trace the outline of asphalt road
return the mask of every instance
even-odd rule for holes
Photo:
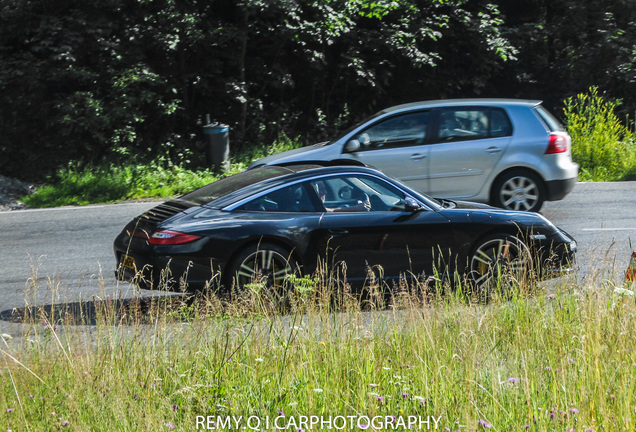
[[[112,240],[130,219],[157,203],[129,203],[125,204],[0,212],[0,319],[14,308],[23,308],[25,303],[43,305],[55,303],[84,301],[109,297],[130,297],[135,291],[128,283],[118,283],[113,276],[115,262],[112,250]],[[564,201],[546,203],[542,213],[556,224],[574,236],[579,245],[579,266],[578,277],[583,280],[604,277],[620,280],[629,263],[631,252],[636,246],[636,182],[615,183],[579,183]],[[147,291],[140,291],[143,296],[152,295]]]

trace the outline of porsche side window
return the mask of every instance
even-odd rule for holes
[[[322,211],[321,209],[317,209],[310,195],[307,191],[305,184],[297,184],[279,189],[259,197],[249,202],[238,208],[238,210],[269,212],[309,212]]]
[[[404,201],[405,195],[389,185],[366,176],[337,176],[310,181],[310,183],[323,204],[327,212],[366,212],[389,211],[401,211],[405,209]]]

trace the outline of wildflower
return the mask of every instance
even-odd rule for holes
[[[512,377],[507,379],[508,382],[515,383],[520,382],[520,379],[518,378],[514,378]]]
[[[401,395],[404,399],[405,397],[405,399],[410,397],[410,394],[405,392],[402,392]]]
[[[552,294],[551,294],[546,297],[549,299],[553,299],[556,297]]]
[[[62,427],[66,427],[70,425],[70,422],[68,420],[64,420],[66,421],[63,421],[61,425]]]
[[[569,412],[575,414],[579,413],[579,410],[575,408],[571,408],[570,410],[569,408]]]
[[[379,387],[379,384],[376,384],[372,383],[367,386],[374,388]]]
[[[364,430],[369,428],[369,425],[367,424],[359,424],[359,428]]]
[[[567,361],[571,363],[574,363],[574,359],[572,358],[568,358],[568,360]]]
[[[278,416],[283,416],[285,415],[284,412],[279,410],[280,411],[277,411]]]
[[[545,369],[545,370],[550,371],[553,369],[549,366],[548,365]]]
[[[14,410],[13,408],[9,408],[8,410],[7,408],[7,413],[11,413],[15,411]]]
[[[326,343],[324,341],[322,341],[318,343],[320,344],[318,345],[326,346]]]
[[[531,426],[528,424],[524,425],[523,424],[522,429],[530,429]]]
[[[314,388],[313,391],[317,393],[322,393],[323,391],[323,389],[319,388]]]
[[[166,428],[171,429],[171,430],[176,429],[176,425],[172,423],[167,423],[165,424]]]
[[[260,363],[261,362],[265,361],[261,358],[256,358],[255,361]]]
[[[139,399],[139,394],[137,393],[134,394],[134,399],[137,400]]]
[[[614,293],[618,295],[633,296],[635,295],[634,291],[627,289],[618,287],[614,289]]]
[[[177,406],[179,405],[174,404],[173,406],[173,410],[176,411],[177,411],[179,407]]]
[[[478,422],[479,425],[485,428],[492,428],[492,424],[491,424],[486,421],[482,419],[481,418]]]

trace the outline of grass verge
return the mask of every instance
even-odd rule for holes
[[[254,148],[236,155],[230,159],[230,168],[221,174],[215,174],[211,169],[189,169],[182,165],[175,165],[163,158],[144,163],[110,164],[83,166],[73,163],[59,170],[54,178],[49,179],[45,185],[38,187],[34,193],[20,200],[33,208],[120,202],[126,200],[173,197],[181,195],[212,182],[219,178],[245,170],[252,161],[265,156],[301,146],[299,142],[284,137],[265,149]]]
[[[311,415],[323,420],[346,415],[347,429],[395,429],[385,422],[412,419],[424,430],[500,430],[567,431],[634,430],[636,391],[633,382],[636,302],[629,292],[607,284],[580,289],[573,280],[565,279],[549,294],[519,295],[505,301],[495,300],[486,306],[469,303],[458,293],[439,297],[417,286],[397,294],[378,311],[363,310],[345,293],[336,312],[319,294],[299,295],[283,315],[275,312],[257,289],[250,289],[230,303],[209,293],[188,301],[172,297],[93,302],[25,309],[16,312],[29,328],[24,338],[0,341],[0,424],[10,430],[53,430],[134,431],[228,429],[228,421],[259,430],[308,430]]]

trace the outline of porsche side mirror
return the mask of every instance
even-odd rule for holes
[[[424,209],[424,207],[414,199],[410,197],[406,197],[404,201],[405,206],[405,210],[409,212],[415,212],[420,211]]]

